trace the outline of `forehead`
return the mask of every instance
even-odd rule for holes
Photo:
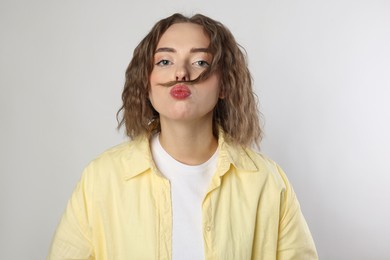
[[[191,23],[177,23],[170,26],[164,33],[160,39],[158,43],[157,48],[165,47],[180,48],[206,48],[209,46],[210,42],[208,35],[204,31],[202,26],[197,24]]]

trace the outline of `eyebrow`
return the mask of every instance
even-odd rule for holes
[[[161,47],[163,48],[159,48],[154,52],[156,53],[163,52],[167,52],[176,53],[176,50],[173,48],[165,47]],[[201,52],[210,53],[210,49],[208,48],[191,48],[190,53],[196,53]]]

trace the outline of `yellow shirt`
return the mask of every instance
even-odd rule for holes
[[[162,259],[171,259],[172,217],[170,182],[160,174],[153,161],[147,138],[139,138],[108,150],[88,165],[84,171],[81,179],[71,197],[54,237],[48,257],[49,260],[66,259],[125,260]],[[293,190],[283,172],[275,163],[250,149],[239,148],[226,142],[220,133],[218,165],[202,204],[204,249],[205,258],[218,260],[273,259],[287,260],[291,259],[304,260],[318,259],[314,243]]]

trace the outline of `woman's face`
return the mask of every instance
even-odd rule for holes
[[[202,82],[194,84],[179,83],[168,87],[161,85],[171,81],[188,81],[197,78],[202,72],[206,70],[211,63],[213,58],[208,49],[210,41],[208,36],[203,32],[203,28],[199,25],[191,23],[178,23],[171,25],[162,36],[157,46],[154,56],[154,66],[150,76],[150,87],[149,97],[154,109],[160,113],[160,122],[178,121],[189,122],[199,120],[208,120],[211,124],[212,120],[212,112],[217,102],[220,95],[219,78],[216,72]]]

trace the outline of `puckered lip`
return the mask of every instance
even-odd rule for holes
[[[170,91],[170,94],[173,98],[181,100],[184,99],[188,98],[191,94],[191,90],[190,89],[187,85],[183,84],[177,84],[172,87]]]

